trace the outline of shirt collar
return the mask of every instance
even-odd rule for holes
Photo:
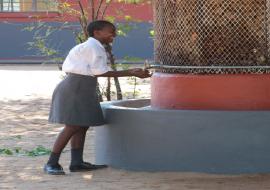
[[[88,41],[92,41],[90,42],[94,43],[99,46],[103,48],[104,49],[105,49],[104,46],[100,43],[101,42],[92,37],[90,37],[89,36]]]

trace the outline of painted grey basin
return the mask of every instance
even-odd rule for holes
[[[100,164],[107,164],[112,167],[130,170],[147,171],[181,171],[231,174],[250,173],[266,173],[270,172],[270,112],[266,111],[251,111],[247,112],[241,111],[213,111],[179,110],[164,110],[152,109],[150,106],[150,100],[144,99],[137,100],[110,102],[101,104],[108,124],[95,128],[96,136],[95,142],[96,156],[96,162]]]

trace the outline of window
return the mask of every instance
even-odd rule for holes
[[[0,0],[0,12],[27,12],[31,11],[35,12],[50,11],[57,11],[58,9],[58,5],[57,0]]]

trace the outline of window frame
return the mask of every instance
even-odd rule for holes
[[[13,2],[16,0],[10,0],[12,5],[12,6],[11,10],[6,11],[4,10],[5,6],[4,8],[4,3],[7,3],[3,1],[5,0],[0,0],[0,14],[4,13],[8,14],[9,13],[32,13],[34,14],[47,12],[45,13],[56,13],[60,12],[56,9],[57,10],[39,10],[38,7],[38,0],[29,0],[29,1],[32,5],[31,10],[24,11],[20,10],[18,11],[14,11],[14,4],[12,4],[17,2]],[[20,3],[22,2],[18,2],[19,7],[20,5]]]

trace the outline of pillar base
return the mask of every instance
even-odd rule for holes
[[[197,172],[227,174],[266,173],[270,173],[270,147],[269,149],[270,140],[269,135],[270,111],[211,111],[177,110],[166,110],[154,109],[147,107],[151,103],[144,100],[129,101],[111,102],[103,103],[102,106],[108,124],[104,126],[95,127],[95,155],[97,164],[106,164],[112,167],[122,169],[142,171],[166,171]]]
[[[200,110],[270,110],[270,74],[264,74],[226,75],[189,75],[177,74],[155,73],[152,78],[151,83],[151,106],[155,108],[168,109]]]

